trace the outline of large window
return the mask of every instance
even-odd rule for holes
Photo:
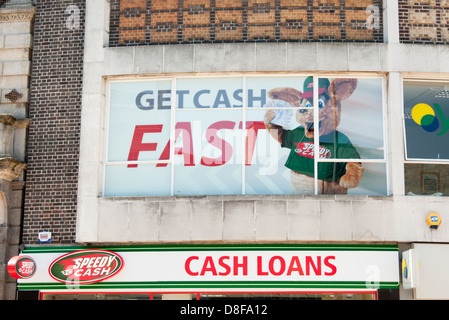
[[[109,81],[108,91],[107,142],[104,191],[105,196],[213,195],[220,194],[368,194],[381,195],[388,194],[385,153],[384,100],[384,77],[331,77],[300,75],[275,75],[267,76],[239,75],[216,77],[180,77],[124,81],[120,80]],[[314,145],[319,145],[317,153]]]
[[[449,195],[449,117],[449,82],[433,81],[405,80],[403,85],[404,105],[404,118],[406,153],[405,174],[405,190],[407,195]]]

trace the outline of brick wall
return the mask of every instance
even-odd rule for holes
[[[312,0],[225,0],[221,1],[211,0],[111,0],[110,46],[125,45],[187,43],[277,41],[335,41],[383,42],[382,17],[382,0],[328,0],[324,1]],[[371,18],[376,17],[375,26]]]
[[[27,161],[28,165],[25,193],[24,229],[23,240],[24,244],[33,244],[37,242],[37,236],[40,231],[52,231],[52,243],[72,243],[75,238],[75,232],[80,121],[83,61],[84,20],[85,0],[37,0],[36,7],[34,45],[32,64],[31,94],[29,112],[30,120]],[[81,20],[75,20],[78,14]]]
[[[400,41],[404,43],[416,43],[439,44],[445,44],[449,43],[449,0],[399,0],[399,15]]]

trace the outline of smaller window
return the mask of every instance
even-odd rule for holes
[[[419,163],[415,164],[409,163],[405,163],[405,190],[407,195],[424,195],[445,196],[449,196],[449,165],[443,164],[429,164]]]
[[[434,195],[438,196],[449,195],[449,148],[447,148],[449,141],[449,82],[406,80],[403,87],[404,101],[404,122],[406,151],[405,176],[405,191],[407,195]]]

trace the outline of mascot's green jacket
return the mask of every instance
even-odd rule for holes
[[[292,130],[283,130],[281,137],[281,146],[291,150],[285,165],[288,168],[298,173],[313,177],[314,175],[314,139],[305,137],[305,130],[302,126]],[[340,132],[336,131],[319,137],[319,159],[359,159],[360,155],[350,141],[347,136]],[[326,181],[338,181],[346,172],[345,167],[347,163],[331,162],[320,162],[318,165],[318,179]]]

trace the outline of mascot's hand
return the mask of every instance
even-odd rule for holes
[[[341,178],[339,184],[341,186],[348,189],[358,187],[363,176],[364,170],[363,166],[359,163],[352,162],[348,162],[346,165],[346,172]]]

